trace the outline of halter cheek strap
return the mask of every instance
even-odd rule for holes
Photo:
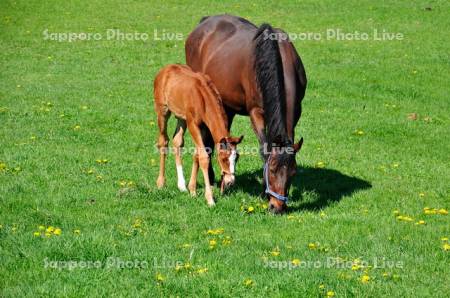
[[[269,170],[269,163],[271,156],[269,156],[264,166],[264,173],[263,173],[265,180],[266,188],[265,193],[270,195],[274,197],[278,200],[284,202],[286,205],[288,201],[288,197],[286,196],[281,195],[271,190],[269,184],[268,172]]]

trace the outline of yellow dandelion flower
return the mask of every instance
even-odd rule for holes
[[[189,262],[187,263],[185,263],[183,267],[185,269],[190,269],[192,266]]]
[[[88,169],[87,172],[87,174],[93,174],[94,172],[94,170],[92,169]]]
[[[261,206],[262,209],[267,209],[268,207],[269,206],[265,203],[264,202]]]
[[[249,206],[247,210],[248,213],[252,213],[254,211],[254,207],[253,206]]]
[[[324,284],[320,284],[319,287],[319,289],[325,289],[325,285]]]
[[[248,278],[244,280],[243,283],[245,286],[250,287],[254,285],[254,281],[252,279]]]
[[[353,271],[356,271],[361,269],[361,266],[358,264],[353,264],[351,268]]]
[[[178,264],[175,266],[175,271],[177,272],[181,271],[184,267]]]
[[[41,225],[37,228],[41,231],[44,231],[45,230],[45,226]]]
[[[51,233],[53,232],[55,228],[53,226],[49,226],[48,228],[47,226],[46,232]]]
[[[368,283],[370,280],[370,276],[366,275],[363,275],[360,280],[362,283]]]
[[[443,209],[440,209],[436,212],[439,214],[443,215],[447,215],[448,213],[448,211],[447,210],[442,208]]]
[[[278,247],[277,247],[271,251],[270,254],[273,256],[278,256],[280,255],[280,251]]]
[[[166,279],[165,276],[160,273],[157,273],[155,277],[156,281],[158,282],[162,282]]]
[[[56,228],[53,232],[53,234],[58,236],[61,235],[62,232],[60,228]]]
[[[443,246],[444,251],[449,251],[450,249],[450,245],[447,243],[446,242]]]
[[[309,243],[308,246],[309,249],[312,250],[316,249],[317,247],[318,246],[314,243]]]
[[[421,192],[420,194],[419,192],[419,197],[425,197],[425,193]]]
[[[190,248],[192,245],[188,243],[186,243],[181,246],[184,248]]]
[[[393,163],[393,165],[391,165],[395,168],[398,168],[399,167],[399,163]]]
[[[208,270],[208,268],[200,268],[195,271],[199,274],[201,274],[206,273]]]
[[[387,272],[385,272],[381,275],[383,275],[383,277],[389,277],[389,273]]]
[[[319,161],[318,163],[317,161],[316,168],[324,168],[325,167],[325,163],[323,161]]]
[[[74,126],[73,130],[80,130],[81,126],[79,125],[75,125],[77,126]]]
[[[80,229],[75,229],[74,231],[73,229],[73,233],[76,235],[80,235],[81,233]]]
[[[329,297],[330,297],[330,298],[335,296],[335,292],[333,291],[327,291],[326,296]]]
[[[38,237],[42,234],[41,233],[37,231],[32,234],[36,237]]]
[[[416,225],[424,225],[427,223],[423,220],[418,220],[420,221],[416,222]]]
[[[224,233],[224,229],[223,228],[219,228],[217,229],[209,229],[207,232],[208,235],[217,235],[222,234]]]
[[[364,131],[360,130],[358,130],[357,129],[356,134],[362,136],[360,135],[364,135]]]
[[[48,232],[44,232],[46,233],[44,235],[49,238],[49,236],[50,238],[52,234]]]
[[[300,259],[296,259],[298,258],[294,259],[290,262],[295,266],[297,266],[301,263]]]
[[[400,212],[399,210],[395,210],[394,209],[393,214],[397,216],[398,214],[399,216]]]
[[[443,237],[442,236],[441,241],[447,241],[450,239],[447,237]]]

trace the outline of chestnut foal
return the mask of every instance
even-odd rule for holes
[[[237,155],[236,146],[241,142],[243,137],[229,137],[228,122],[219,93],[208,76],[200,73],[193,72],[187,65],[172,64],[161,69],[154,80],[154,102],[158,120],[159,132],[158,147],[160,151],[160,170],[157,185],[158,189],[163,187],[165,182],[164,174],[168,143],[167,122],[172,112],[179,121],[173,140],[176,162],[178,182],[178,188],[182,191],[186,191],[185,183],[182,166],[181,149],[184,143],[184,134],[187,126],[196,146],[190,180],[188,187],[192,195],[196,195],[196,182],[199,164],[202,171],[205,183],[205,197],[209,206],[214,206],[213,194],[208,175],[209,157],[202,140],[201,125],[206,125],[210,130],[218,151],[218,160],[222,173],[221,191],[235,182],[234,172]]]

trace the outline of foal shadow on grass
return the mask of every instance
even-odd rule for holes
[[[297,175],[293,178],[289,199],[291,203],[287,212],[293,212],[301,210],[319,210],[335,202],[339,202],[344,196],[348,196],[358,191],[371,188],[372,186],[369,182],[359,178],[346,175],[336,170],[323,168],[299,167],[297,171]],[[263,191],[262,186],[262,170],[256,170],[237,175],[235,188],[255,196],[261,196]],[[306,192],[307,198],[302,197]]]

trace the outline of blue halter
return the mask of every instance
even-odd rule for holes
[[[269,163],[271,156],[270,154],[269,157],[266,162],[264,166],[264,173],[263,173],[265,180],[266,188],[265,193],[270,195],[274,197],[278,200],[284,202],[286,205],[288,201],[288,197],[286,196],[281,195],[271,190],[269,184],[268,172],[269,170]]]

